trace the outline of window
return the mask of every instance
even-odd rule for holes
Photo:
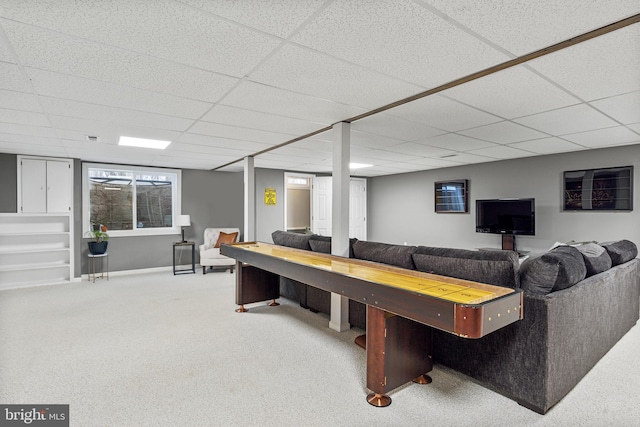
[[[173,221],[180,213],[180,205],[181,171],[171,169],[151,168],[85,163],[83,167],[83,228],[85,233],[97,224],[106,225],[111,236],[166,234],[179,233],[179,228]]]

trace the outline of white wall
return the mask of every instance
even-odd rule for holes
[[[537,251],[548,249],[555,241],[584,240],[606,241],[626,238],[640,245],[640,206],[637,201],[638,197],[634,195],[634,212],[562,212],[562,171],[633,165],[635,169],[634,180],[635,195],[640,191],[638,175],[640,171],[640,145],[585,151],[495,162],[428,171],[371,178],[368,186],[369,240],[389,243],[452,247],[472,249],[479,247],[501,247],[501,236],[475,232],[475,200],[510,197],[534,197],[536,201],[536,236],[517,236],[518,249]],[[447,214],[434,212],[434,182],[449,179],[468,179],[470,188],[469,199],[470,208],[467,214]]]

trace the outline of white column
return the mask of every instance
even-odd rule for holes
[[[244,157],[244,239],[245,242],[255,240],[256,230],[256,209],[255,205],[256,201],[255,186],[254,161],[254,157],[250,156]]]
[[[332,255],[348,257],[349,249],[349,198],[350,178],[349,173],[350,151],[350,124],[342,122],[333,125],[333,168],[332,191]],[[349,299],[339,294],[331,293],[331,311],[329,327],[334,330],[341,332],[351,328],[348,322],[349,314]]]

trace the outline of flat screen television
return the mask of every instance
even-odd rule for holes
[[[504,199],[476,200],[476,231],[482,233],[489,233],[507,235],[535,235],[535,198],[517,198],[515,199]]]

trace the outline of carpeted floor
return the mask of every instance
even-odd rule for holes
[[[0,403],[37,404],[70,404],[70,426],[363,426],[367,425],[400,426],[640,426],[640,330],[636,325],[560,403],[542,416],[484,388],[458,373],[436,365],[432,373],[432,385],[409,384],[391,393],[393,404],[386,408],[375,408],[365,402],[365,352],[352,342],[362,331],[354,329],[340,334],[327,328],[328,319],[282,299],[279,308],[251,304],[249,313],[234,313],[234,276],[226,272],[174,276],[169,272],[146,274],[112,276],[110,280],[0,291]]]

